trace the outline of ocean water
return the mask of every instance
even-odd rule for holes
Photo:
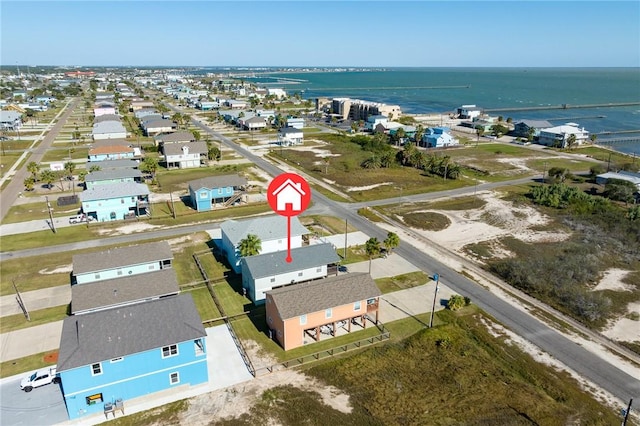
[[[473,104],[486,109],[546,106],[567,104],[574,105],[640,102],[640,69],[636,68],[400,68],[381,71],[301,72],[261,74],[259,78],[247,80],[285,88],[289,93],[304,91],[303,98],[328,97],[347,97],[400,105],[403,112],[417,114],[451,112],[463,104]],[[560,109],[537,111],[495,112],[491,114],[518,119],[545,119],[556,125],[574,121],[592,133],[637,130],[637,134],[599,135],[599,141],[615,138],[640,136],[640,105],[621,107]],[[640,142],[626,142],[609,146],[622,152],[640,154]]]

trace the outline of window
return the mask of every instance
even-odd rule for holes
[[[96,279],[100,279],[100,274],[95,274],[94,277]]]
[[[325,310],[325,318],[329,319],[330,318],[332,317],[332,308],[329,308]]]
[[[119,362],[123,360],[123,357],[116,357],[118,358],[114,358],[110,360],[110,363],[114,363]]]
[[[118,270],[117,273],[118,277],[119,276],[123,275],[123,271],[122,270]]]
[[[208,197],[208,193],[205,191],[200,193],[200,198],[205,199]]]
[[[169,345],[171,346],[166,346],[162,348],[162,358],[165,358],[174,356],[178,355],[178,350],[177,345]]]
[[[91,365],[91,370],[92,376],[100,375],[102,374],[102,370],[101,363],[95,363]]]
[[[98,404],[103,402],[103,395],[102,393],[98,393],[90,396],[88,396],[84,399],[86,399],[86,403],[87,405],[91,405]]]
[[[177,372],[173,372],[171,373],[170,374],[170,384],[172,385],[177,384],[180,382],[179,377],[179,373]]]
[[[306,325],[307,323],[307,315],[305,314],[306,315],[301,315],[300,318],[300,325]]]
[[[359,311],[361,308],[361,301],[358,301],[354,303],[354,311]]]
[[[271,278],[270,281],[271,283],[275,282],[275,278]]]
[[[125,200],[123,199],[121,199],[121,204],[124,204],[125,202]]]
[[[155,265],[154,264],[150,264],[152,265],[149,265],[148,269],[150,270],[154,270],[155,269]]]
[[[322,272],[322,268],[320,267],[316,269],[317,274],[318,273],[321,273]]]
[[[203,355],[205,352],[205,348],[204,343],[202,339],[196,339],[195,341],[194,339],[194,344],[195,352],[196,356]]]
[[[303,276],[303,272],[298,272],[298,277],[302,277]]]

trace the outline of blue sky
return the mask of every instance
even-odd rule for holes
[[[497,67],[508,66],[583,67],[640,66],[640,2],[636,1],[471,1],[418,1],[400,2],[378,1],[180,1],[89,1],[41,2],[0,0],[0,65],[18,65],[155,66],[359,66],[366,67],[423,66]]]

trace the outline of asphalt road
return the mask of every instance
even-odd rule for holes
[[[0,425],[21,426],[51,425],[61,423],[69,420],[63,398],[60,384],[51,384],[36,388],[28,393],[20,390],[20,380],[30,373],[0,380],[0,394],[2,398],[0,404]]]
[[[507,302],[441,263],[407,244],[403,244],[394,251],[428,274],[439,273],[444,283],[457,293],[470,297],[472,301],[507,327],[536,345],[581,375],[590,380],[625,403],[631,398],[638,399],[640,395],[640,379],[631,376],[563,336],[528,313],[520,311]],[[137,234],[114,237],[104,239],[2,254],[1,261],[13,257],[22,257],[66,250],[73,250],[110,244],[132,242],[137,240],[195,232],[215,228],[216,224],[199,224]],[[358,215],[352,208],[329,199],[318,192],[313,192],[314,209],[329,212],[334,215],[348,220],[350,224],[370,236],[383,240],[386,236],[386,231]],[[278,176],[283,171],[262,158],[239,146],[220,134],[212,131],[198,121],[193,122],[205,132],[210,134],[230,148],[235,150],[272,176]],[[404,201],[410,197],[399,197]]]
[[[79,101],[79,98],[75,98],[65,105],[62,116],[57,117],[58,121],[50,129],[36,148],[32,150],[31,155],[28,159],[14,174],[10,179],[9,184],[1,191],[2,199],[0,205],[0,221],[2,221],[14,203],[18,196],[24,189],[24,181],[29,175],[26,169],[26,164],[32,161],[39,163],[53,143],[58,134],[75,108]]]

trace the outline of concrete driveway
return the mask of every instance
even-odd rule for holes
[[[0,380],[1,407],[0,412],[0,424],[4,426],[41,426],[57,424],[68,420],[66,408],[62,394],[61,386],[57,384],[51,384],[36,388],[28,393],[20,390],[20,380],[31,373],[29,372]]]

